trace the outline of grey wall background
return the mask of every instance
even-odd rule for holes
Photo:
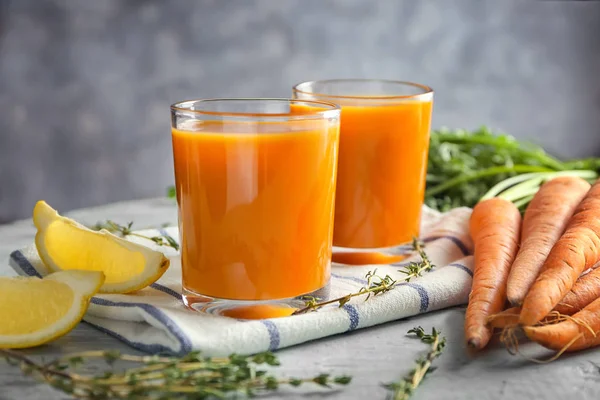
[[[251,96],[289,96],[291,85],[297,81],[338,77],[368,77],[411,80],[431,85],[436,91],[434,126],[474,128],[483,124],[544,144],[550,152],[566,157],[600,155],[600,2],[402,0],[215,0],[211,1],[177,0],[0,0],[0,222],[29,216],[35,201],[42,198],[62,211],[120,200],[161,195],[172,180],[168,106],[177,100],[201,97]]]

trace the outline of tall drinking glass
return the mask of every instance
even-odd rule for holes
[[[298,301],[292,299],[324,289],[328,284],[330,274],[340,114],[339,106],[326,102],[280,99],[211,99],[179,102],[171,106],[173,148],[180,235],[184,302],[192,309],[239,317],[264,316],[261,310],[286,309],[275,314],[289,315]],[[236,312],[244,309],[246,314]]]
[[[390,248],[408,242],[419,234],[420,218],[424,196],[433,96],[433,91],[427,86],[406,82],[379,80],[359,80],[349,79],[306,82],[296,85],[293,90],[296,99],[330,101],[340,105],[342,112],[335,211],[334,246],[349,249],[375,249]]]

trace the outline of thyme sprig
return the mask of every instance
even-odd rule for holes
[[[349,302],[352,298],[366,294],[365,302],[372,296],[380,295],[394,289],[399,282],[388,275],[382,277],[377,274],[377,269],[374,270],[366,273],[365,278],[368,283],[356,292],[352,293],[336,298],[324,301],[318,298],[311,296],[304,296],[303,299],[305,303],[303,308],[296,310],[293,315],[303,314],[310,311],[315,311],[327,305],[337,303],[340,308]],[[412,244],[414,251],[420,256],[421,260],[417,262],[412,262],[399,271],[405,274],[404,282],[408,282],[413,278],[422,276],[424,272],[431,271],[435,266],[429,258],[424,249],[424,244],[414,237]]]
[[[431,261],[426,253],[424,249],[424,244],[416,238],[413,238],[412,246],[414,251],[418,254],[421,260],[417,262],[412,262],[399,271],[407,276],[404,279],[405,282],[409,282],[412,278],[421,277],[424,272],[428,272],[432,270],[435,266]]]
[[[84,399],[132,399],[141,400],[168,399],[191,400],[213,398],[223,398],[238,395],[251,397],[262,392],[277,390],[282,385],[289,385],[295,387],[310,383],[323,387],[330,388],[334,385],[348,385],[351,381],[351,377],[346,375],[336,376],[321,374],[308,378],[279,378],[269,373],[263,366],[280,366],[279,361],[273,353],[267,352],[249,356],[232,355],[226,358],[216,358],[204,357],[198,352],[193,352],[181,358],[169,357],[125,355],[114,351],[94,351],[72,354],[45,364],[37,362],[18,351],[0,349],[0,356],[4,356],[10,364],[19,366],[24,373],[42,380],[65,393]],[[73,372],[77,367],[92,359],[102,358],[110,367],[117,361],[135,362],[138,366],[119,372],[111,370],[95,375],[82,374]]]
[[[320,302],[318,298],[310,296],[304,296],[305,306],[306,307],[296,310],[293,315],[303,314],[310,311],[315,311],[324,306],[330,304],[338,303],[341,308],[354,297],[355,297],[367,294],[365,301],[369,299],[372,296],[377,296],[393,289],[397,282],[388,275],[382,277],[377,274],[377,269],[368,272],[365,276],[367,280],[367,284],[359,289],[359,291],[345,295],[341,297]]]
[[[423,328],[419,326],[408,331],[408,334],[412,334],[419,338],[422,343],[429,344],[430,348],[427,354],[423,357],[418,358],[415,362],[415,366],[411,372],[401,380],[384,385],[390,392],[388,398],[395,400],[405,400],[409,399],[427,375],[436,369],[432,365],[433,361],[442,354],[446,341],[445,337],[441,336],[439,331],[434,327],[431,334],[426,334]]]
[[[121,237],[134,236],[148,240],[149,240],[160,246],[170,247],[176,250],[179,250],[179,243],[171,236],[166,233],[166,232],[158,236],[148,236],[137,233],[132,230],[133,222],[129,222],[125,225],[121,225],[111,220],[107,220],[104,222],[98,222],[90,229],[97,230],[106,230],[112,233],[120,235]]]

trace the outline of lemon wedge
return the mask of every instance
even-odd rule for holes
[[[168,268],[170,263],[163,253],[159,252],[117,236],[105,230],[93,231],[71,219],[61,216],[44,201],[39,201],[34,208],[33,220],[37,230],[35,242],[40,258],[50,271],[73,270],[98,271],[103,272],[106,280],[100,289],[100,293],[129,293],[146,287],[160,278]]]
[[[0,348],[24,348],[37,346],[55,339],[67,333],[74,328],[81,319],[87,309],[91,297],[97,292],[104,281],[104,275],[100,272],[78,271],[61,271],[49,275],[42,279],[34,277],[0,277],[0,335]]]

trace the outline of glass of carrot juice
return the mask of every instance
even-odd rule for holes
[[[211,99],[179,102],[171,106],[172,138],[177,201],[178,205],[184,302],[192,309],[227,315],[236,315],[232,310],[252,307],[286,307],[290,314],[296,304],[303,303],[293,298],[323,290],[329,283],[333,233],[334,203],[339,136],[340,108],[329,102],[280,99]]]
[[[292,89],[296,99],[330,101],[341,106],[341,126],[335,210],[334,246],[347,249],[379,249],[392,248],[410,241],[419,234],[420,218],[424,196],[433,96],[433,91],[427,86],[407,82],[380,80],[342,79],[299,83]]]

